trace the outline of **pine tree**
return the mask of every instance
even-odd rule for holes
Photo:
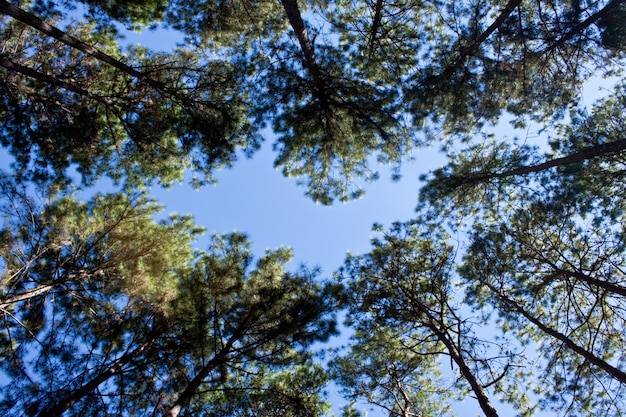
[[[622,86],[616,93],[598,102],[589,114],[582,110],[574,114],[571,124],[560,126],[557,136],[551,139],[552,154],[544,157],[536,148],[516,146],[504,142],[472,146],[443,168],[434,172],[422,193],[422,199],[440,216],[445,216],[460,231],[468,231],[468,249],[458,271],[467,288],[467,301],[477,309],[486,310],[495,307],[500,325],[504,331],[515,335],[523,344],[537,347],[537,372],[540,378],[527,381],[541,399],[540,406],[571,415],[621,414],[625,377],[623,351],[624,320],[621,312],[626,286],[622,274],[624,256],[623,235],[624,191],[622,135],[624,100]]]
[[[259,129],[270,124],[277,136],[275,165],[307,186],[308,196],[325,204],[362,196],[364,182],[379,177],[371,162],[391,164],[397,178],[400,164],[414,148],[434,139],[464,138],[507,113],[514,116],[517,124],[559,118],[576,101],[582,83],[598,68],[607,73],[619,70],[623,51],[619,28],[623,18],[623,1],[544,3],[519,0],[446,4],[439,2],[372,2],[234,1],[216,5],[180,0],[169,3],[143,2],[146,8],[124,4],[114,9],[102,3],[90,2],[84,24],[57,29],[50,20],[68,18],[68,8],[24,4],[22,9],[2,0],[0,11],[21,21],[26,27],[9,20],[4,22],[2,64],[4,77],[2,116],[5,125],[3,142],[29,171],[62,177],[71,159],[88,178],[107,174],[121,181],[129,170],[133,185],[156,178],[168,183],[181,179],[184,168],[196,170],[198,183],[210,179],[214,169],[231,164],[240,149],[249,155],[261,143]],[[188,48],[162,55],[135,46],[123,51],[112,22],[116,20],[130,26],[168,27],[177,31]],[[85,153],[97,156],[96,163],[87,160]],[[147,163],[149,153],[156,163]]]
[[[7,175],[2,182],[5,200],[1,253],[4,268],[0,306],[3,317],[1,353],[3,372],[11,379],[0,391],[0,410],[6,415],[58,416],[63,415],[107,415],[111,413],[182,415],[204,413],[249,415],[254,409],[281,410],[293,414],[304,408],[312,416],[322,415],[326,407],[320,395],[327,378],[307,349],[312,342],[325,340],[334,330],[332,287],[314,281],[314,271],[285,272],[284,265],[291,257],[289,249],[270,250],[253,266],[249,240],[241,233],[214,237],[208,251],[192,252],[191,243],[201,230],[189,217],[176,216],[157,222],[153,218],[160,208],[142,194],[132,198],[122,194],[96,195],[86,204],[66,195],[48,195],[49,200],[39,204]]]
[[[455,284],[454,263],[455,248],[448,243],[449,238],[443,229],[422,219],[394,224],[381,240],[374,238],[372,251],[362,256],[348,258],[340,273],[346,284],[346,301],[349,314],[347,324],[353,326],[355,331],[350,350],[343,356],[334,361],[336,376],[350,399],[368,401],[385,409],[393,416],[439,415],[450,412],[451,401],[474,397],[485,416],[498,416],[492,397],[496,393],[504,393],[521,414],[528,411],[522,387],[516,387],[514,369],[521,364],[520,358],[503,339],[499,342],[494,338],[483,339],[478,336],[480,329],[465,312],[460,303],[462,292]],[[445,363],[450,363],[454,376],[448,380],[442,376]]]

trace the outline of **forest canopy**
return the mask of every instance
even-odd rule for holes
[[[324,391],[331,380],[349,403],[342,414],[355,417],[364,402],[393,417],[453,415],[454,403],[471,399],[486,417],[513,412],[517,415],[622,416],[626,408],[625,269],[626,251],[624,190],[626,82],[621,80],[626,48],[626,1],[352,0],[100,1],[0,1],[0,144],[12,161],[0,178],[0,314],[0,411],[5,415],[323,416],[331,412]],[[308,199],[327,205],[363,197],[369,182],[379,179],[378,165],[388,165],[395,180],[420,148],[441,147],[447,164],[423,175],[413,188],[418,205],[413,218],[375,227],[369,253],[349,255],[333,276],[321,277],[316,267],[287,268],[292,250],[281,246],[254,257],[248,236],[237,232],[212,235],[206,249],[193,249],[202,230],[189,215],[164,216],[149,190],[155,184],[170,186],[187,178],[196,187],[215,182],[216,172],[254,154],[266,140],[272,141],[275,168],[298,181]],[[128,42],[123,34],[132,31],[167,31],[179,39],[175,48],[163,51]],[[591,105],[583,100],[584,85],[601,77],[613,77],[611,92]],[[352,338],[323,360],[318,351],[338,329],[337,316]],[[505,136],[503,127],[539,131],[534,143]],[[96,188],[101,179],[111,179],[116,191],[102,192]]]

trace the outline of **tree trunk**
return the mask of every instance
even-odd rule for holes
[[[32,289],[23,292],[5,299],[0,302],[0,310],[5,310],[10,306],[21,301],[28,300],[47,293],[51,291],[57,284],[49,284],[45,285],[40,285]]]
[[[305,59],[307,68],[311,70],[317,67],[313,46],[310,41],[309,37],[296,0],[280,0],[283,6],[290,24],[295,33],[298,40]]]
[[[552,328],[546,325],[523,308],[522,306],[499,291],[491,284],[485,283],[486,286],[491,290],[494,295],[515,312],[521,315],[545,333],[563,343],[565,346],[581,356],[590,363],[603,370],[612,377],[626,385],[626,373],[608,363],[589,351],[578,345],[567,336]]]
[[[369,57],[372,58],[374,53],[375,43],[376,39],[376,35],[381,24],[382,16],[382,9],[384,0],[377,0],[375,7],[375,14],[373,20],[370,34],[369,47]]]
[[[114,376],[122,373],[124,366],[133,360],[147,348],[153,339],[143,343],[132,351],[125,354],[112,365],[100,373],[80,387],[74,390],[68,395],[63,398],[50,408],[43,410],[38,413],[38,417],[60,417],[71,407],[87,395],[94,391],[98,386]]]
[[[102,62],[106,63],[123,72],[144,81],[154,88],[160,90],[165,90],[164,84],[149,77],[109,55],[104,53],[57,28],[47,23],[40,18],[11,4],[4,0],[0,0],[0,13],[10,16],[23,23],[43,33],[56,39],[73,48],[81,51],[97,59]]]
[[[213,369],[225,362],[235,342],[239,340],[244,333],[247,323],[245,320],[228,340],[226,344],[219,350],[209,362],[207,362],[187,385],[183,391],[165,414],[164,417],[178,417],[184,407],[188,405],[200,386]]]
[[[442,73],[437,78],[448,79],[460,65],[464,63],[467,57],[475,53],[483,42],[487,40],[489,36],[499,28],[502,24],[520,4],[522,0],[509,0],[505,7],[503,8],[498,16],[487,29],[483,32],[470,44],[461,50],[459,56],[455,59],[453,63],[446,67]]]
[[[610,142],[583,149],[576,153],[567,156],[554,159],[532,166],[522,166],[509,171],[492,175],[498,178],[519,175],[524,175],[549,169],[555,167],[573,165],[596,157],[612,155],[626,150],[626,139]]]
[[[317,63],[314,51],[314,47],[310,40],[299,8],[296,0],[281,0],[284,9],[291,27],[294,30],[304,56],[305,65],[319,89],[324,84],[321,75],[319,67]]]
[[[622,152],[626,150],[626,139],[606,143],[587,148],[573,154],[558,158],[552,159],[536,165],[526,166],[521,166],[504,172],[496,173],[479,173],[462,177],[454,175],[441,180],[449,184],[451,188],[457,188],[464,185],[474,185],[480,183],[487,182],[491,180],[516,176],[520,176],[543,171],[556,167],[572,165],[586,161],[597,157],[613,155]]]
[[[0,297],[0,310],[4,310],[13,304],[23,301],[31,299],[50,292],[56,288],[60,287],[64,284],[84,279],[89,276],[89,272],[84,270],[76,273],[69,273],[63,277],[47,283],[40,283],[35,287],[24,291],[18,294],[14,294],[6,298],[2,299]]]
[[[165,414],[166,417],[176,417],[181,413],[182,409],[190,403],[193,396],[209,374],[215,367],[223,363],[226,359],[232,344],[229,343],[203,367],[187,385],[183,391]]]
[[[544,282],[549,282],[553,279],[557,278],[560,274],[583,282],[592,286],[595,286],[608,292],[626,297],[626,288],[606,281],[595,278],[583,273],[559,268],[551,264],[555,272],[542,280]]]
[[[450,338],[446,331],[441,329],[438,325],[437,319],[431,315],[429,311],[424,310],[428,317],[429,321],[427,325],[442,343],[446,346],[451,358],[458,366],[463,377],[470,385],[482,410],[486,417],[498,417],[497,411],[492,404],[485,389],[466,363],[461,353]]]

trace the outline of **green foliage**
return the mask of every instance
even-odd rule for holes
[[[598,25],[602,32],[602,45],[622,52],[626,47],[626,29],[624,28],[626,23],[626,6],[621,4],[608,13],[599,20]]]
[[[151,26],[157,23],[162,19],[168,3],[161,0],[141,0],[137,1],[121,0],[83,0],[89,6],[88,17],[95,20],[103,20],[112,19],[115,21],[123,23],[127,28],[137,30],[147,26]]]
[[[245,412],[237,413],[236,416],[247,417],[255,416],[264,417],[282,416],[289,417],[309,417],[325,415],[330,405],[320,400],[319,391],[328,381],[328,377],[325,371],[318,365],[312,365],[306,362],[301,366],[295,366],[291,369],[278,372],[266,378],[266,386],[259,390],[251,393],[248,398],[253,407]]]
[[[327,48],[317,55],[322,69],[318,80],[314,79],[288,62],[281,62],[271,70],[282,76],[268,78],[267,87],[257,99],[262,111],[256,115],[260,121],[265,121],[269,116],[273,116],[273,130],[279,135],[274,147],[278,154],[275,164],[285,175],[301,178],[307,190],[306,194],[314,200],[329,205],[336,199],[344,202],[362,196],[364,190],[358,180],[371,181],[377,179],[378,174],[369,167],[371,156],[376,155],[379,163],[394,164],[403,159],[414,145],[409,126],[402,123],[399,104],[394,97],[396,92],[373,85],[364,80],[359,80],[357,74],[347,73],[343,59],[336,50]],[[287,51],[290,45],[283,45]]]
[[[137,185],[157,179],[168,185],[181,179],[186,168],[196,171],[198,184],[211,179],[214,169],[232,164],[239,149],[250,155],[260,144],[259,128],[270,124],[278,136],[276,163],[286,176],[296,176],[312,199],[326,204],[361,197],[364,183],[379,178],[373,163],[391,164],[393,177],[398,177],[400,164],[425,139],[467,138],[487,124],[496,123],[505,112],[514,115],[516,124],[561,118],[577,99],[581,84],[598,68],[609,73],[621,68],[619,24],[624,8],[616,1],[547,4],[522,0],[459,3],[389,1],[279,2],[238,0],[219,3],[145,0],[139,3],[88,1],[88,24],[67,27],[65,31],[128,66],[129,71],[105,64],[100,56],[87,55],[65,41],[54,40],[12,21],[3,21],[3,53],[0,118],[3,122],[2,143],[18,159],[17,166],[34,177],[68,178],[67,168],[74,163],[88,184],[102,174]],[[126,52],[117,45],[120,35],[111,25],[115,20],[131,27],[163,25],[180,33],[194,49],[160,54],[131,46]],[[40,16],[66,20],[73,3],[46,4],[37,1],[29,10]]]
[[[160,0],[140,0],[136,1],[122,0],[65,0],[52,2],[44,0],[30,0],[16,4],[23,9],[29,9],[38,15],[49,17],[59,16],[71,10],[74,17],[78,17],[80,13],[84,19],[96,23],[101,30],[110,31],[117,31],[115,24],[120,23],[128,30],[140,30],[146,27],[153,27],[161,21],[167,8],[167,2]]]
[[[285,272],[284,265],[291,259],[291,251],[283,248],[268,252],[254,265],[249,241],[242,233],[214,237],[207,252],[192,252],[191,244],[201,231],[188,216],[175,216],[159,221],[153,220],[161,208],[144,195],[98,194],[86,202],[40,190],[47,199],[37,203],[22,185],[5,175],[2,180],[4,218],[0,246],[3,267],[0,308],[5,318],[1,331],[2,371],[12,379],[0,391],[0,408],[4,415],[98,415],[119,410],[136,416],[181,407],[186,415],[211,412],[220,415],[250,415],[255,410],[296,415],[306,409],[309,416],[319,416],[327,410],[320,393],[328,379],[306,349],[313,342],[326,340],[334,331],[332,287],[313,281],[315,271]]]
[[[624,208],[624,85],[589,113],[575,109],[582,84],[595,72],[618,74],[623,66],[625,8],[622,1],[391,1],[383,0],[190,2],[87,0],[83,2],[22,2],[17,12],[4,0],[0,6],[6,17],[0,25],[0,143],[13,157],[15,174],[39,187],[44,199],[36,202],[26,187],[4,174],[0,179],[2,198],[0,309],[4,318],[0,335],[1,369],[11,380],[0,392],[0,410],[8,415],[254,415],[317,416],[329,411],[320,394],[329,377],[313,358],[308,347],[333,335],[337,299],[347,308],[347,324],[355,328],[351,347],[332,360],[332,373],[351,401],[370,401],[394,415],[447,415],[452,401],[474,395],[486,416],[497,413],[489,398],[498,394],[524,416],[536,410],[526,392],[533,389],[539,408],[573,416],[621,415],[624,405]],[[363,196],[363,183],[379,178],[373,163],[390,164],[394,178],[415,147],[441,139],[450,148],[459,140],[466,149],[448,155],[451,163],[425,177],[417,220],[394,224],[365,255],[349,257],[339,274],[343,285],[322,283],[308,270],[285,271],[292,252],[280,247],[255,261],[245,234],[214,236],[207,251],[192,252],[191,243],[201,231],[186,215],[157,221],[159,207],[141,191],[156,181],[169,186],[191,171],[194,185],[213,181],[214,170],[232,165],[240,153],[250,156],[261,144],[260,130],[269,125],[275,135],[276,166],[306,187],[307,196],[326,205]],[[482,130],[507,115],[516,127],[562,119],[570,110],[570,125],[560,124],[546,156],[536,147],[497,139]],[[180,34],[189,48],[157,53],[134,44],[123,48],[118,23],[130,29],[166,27]],[[107,175],[127,193],[95,196],[85,203],[68,194],[75,171],[86,186]],[[86,4],[84,22],[71,21],[81,3]],[[442,367],[444,356],[452,365],[451,377]],[[534,361],[521,354],[522,348],[537,354]],[[359,415],[352,406],[343,415]]]
[[[454,248],[447,243],[448,237],[443,229],[422,219],[410,222],[394,224],[381,240],[377,238],[372,241],[373,249],[366,255],[348,258],[340,273],[345,282],[348,313],[347,324],[355,329],[351,349],[345,355],[334,360],[333,365],[335,377],[351,400],[364,400],[381,407],[394,416],[427,415],[451,415],[450,402],[472,396],[476,397],[486,416],[497,415],[486,390],[490,384],[495,392],[508,392],[508,399],[521,413],[528,412],[523,388],[516,385],[512,369],[518,366],[521,359],[504,339],[482,339],[476,335],[480,331],[458,303],[460,297],[454,275]],[[445,377],[442,365],[449,360],[455,376]]]
[[[452,394],[446,385],[451,383],[441,377],[436,354],[423,353],[407,347],[401,337],[390,328],[374,328],[359,330],[353,339],[353,345],[348,355],[337,357],[330,367],[335,371],[334,378],[342,387],[344,395],[352,401],[364,400],[388,411],[390,415],[442,415],[452,415],[450,400],[459,392]]]
[[[582,219],[577,206],[565,200],[550,201],[538,192],[534,197],[519,201],[515,208],[488,223],[474,224],[469,250],[460,272],[468,284],[469,301],[476,306],[497,306],[503,328],[513,333],[526,344],[536,343],[544,361],[543,376],[537,381],[536,392],[544,397],[543,405],[558,410],[568,409],[568,415],[596,415],[601,412],[620,416],[621,402],[618,393],[625,381],[612,374],[614,368],[623,369],[624,324],[622,306],[626,288],[622,272],[624,259],[623,230],[621,223],[607,223],[605,217],[595,218],[589,214]],[[564,338],[549,337],[541,324],[559,334]],[[585,352],[572,350],[574,345],[584,348]],[[539,381],[552,381],[546,387]]]
[[[211,50],[218,51],[222,48],[233,48],[236,53],[245,54],[258,40],[278,36],[286,30],[286,22],[283,16],[282,6],[277,1],[257,0],[229,0],[217,3],[213,2],[202,2],[187,0],[176,0],[169,3],[166,21],[168,26],[184,34],[187,42],[200,47],[207,47]]]
[[[153,221],[153,217],[161,208],[144,195],[128,196],[122,194],[96,195],[86,204],[71,197],[55,198],[39,208],[12,184],[10,178],[4,177],[3,184],[8,193],[13,195],[13,205],[6,207],[2,233],[4,237],[2,258],[4,266],[3,280],[3,299],[8,301],[24,292],[31,292],[51,285],[48,297],[73,291],[72,284],[85,285],[92,283],[97,286],[104,279],[112,293],[118,291],[163,305],[170,298],[174,296],[176,271],[184,267],[192,256],[189,245],[202,230],[194,225],[190,217],[175,217],[159,222]]]
[[[626,206],[624,199],[624,169],[626,165],[624,150],[620,150],[597,155],[576,164],[565,165],[558,168],[558,177],[554,179],[544,180],[555,200],[560,199],[575,202],[581,214],[594,212],[597,219],[605,218],[608,223],[619,223],[623,217]],[[611,94],[594,105],[590,112],[581,109],[575,113],[571,124],[561,128],[561,134],[550,143],[554,156],[577,154],[584,154],[588,149],[621,141],[626,124],[624,117],[626,110],[626,86],[623,82],[618,84]]]
[[[502,195],[512,191],[507,186],[513,184],[519,187],[529,184],[528,178],[521,176],[517,177],[508,173],[515,169],[537,160],[536,149],[526,145],[497,141],[492,137],[485,135],[482,140],[459,151],[448,153],[448,164],[420,177],[425,183],[419,194],[420,204],[429,205],[449,215],[448,220],[454,221],[457,215],[466,216],[478,215],[480,210],[484,207],[495,208],[502,204],[506,204],[506,200],[502,200]]]
[[[0,87],[2,94],[0,117],[4,124],[0,132],[0,141],[16,159],[15,168],[25,177],[39,181],[53,179],[61,183],[70,179],[70,167],[75,166],[85,184],[90,185],[104,174],[131,187],[147,185],[155,179],[166,185],[181,180],[187,169],[195,170],[199,183],[212,180],[212,173],[215,169],[232,164],[239,148],[251,153],[258,145],[258,138],[247,122],[244,104],[245,94],[238,89],[240,74],[237,68],[228,62],[202,59],[201,54],[187,50],[178,50],[170,54],[155,54],[141,47],[132,47],[124,54],[112,33],[97,31],[93,24],[66,28],[67,32],[87,43],[101,45],[99,49],[115,59],[123,59],[129,70],[125,72],[63,43],[40,35],[35,30],[14,22],[8,22],[3,28],[2,46],[12,52],[3,68],[4,80]],[[128,73],[132,67],[141,69],[139,73]],[[43,63],[34,69],[31,62]],[[9,64],[18,70],[7,70]]]
[[[426,183],[420,191],[420,202],[434,207],[437,211],[444,212],[452,219],[474,215],[489,216],[501,210],[507,211],[519,200],[524,200],[540,194],[549,195],[550,205],[556,207],[564,203],[576,205],[580,215],[597,211],[596,219],[606,218],[609,223],[618,221],[624,210],[623,192],[624,150],[622,133],[625,127],[623,115],[626,110],[626,97],[623,85],[618,85],[613,94],[595,103],[590,113],[584,109],[573,110],[571,123],[555,126],[556,135],[550,139],[551,153],[541,154],[539,148],[513,141],[485,136],[482,141],[448,155],[449,163],[445,166],[421,177]]]
[[[622,351],[626,342],[624,338],[623,301],[626,286],[623,279],[624,245],[623,215],[624,169],[622,138],[624,106],[624,87],[619,85],[614,94],[596,103],[591,112],[581,110],[573,113],[571,124],[558,126],[556,137],[551,138],[552,152],[542,156],[537,149],[504,142],[473,146],[453,156],[449,165],[431,174],[421,195],[435,219],[441,212],[461,231],[468,231],[468,249],[458,271],[466,287],[466,302],[482,312],[496,308],[496,320],[503,331],[514,336],[524,345],[537,350],[537,361],[532,366],[540,377],[526,382],[539,398],[539,407],[574,415],[621,414],[623,408],[621,392],[626,381]]]

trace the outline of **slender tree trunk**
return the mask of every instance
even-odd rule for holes
[[[73,48],[92,56],[102,62],[106,63],[123,72],[144,81],[156,89],[161,90],[165,89],[164,84],[150,78],[141,72],[129,66],[109,55],[104,53],[59,29],[47,23],[40,18],[9,3],[5,0],[0,0],[0,13],[10,16],[23,23],[43,33],[56,39]]]
[[[61,399],[54,405],[47,409],[40,411],[38,417],[60,417],[71,407],[80,400],[94,391],[98,386],[114,376],[122,373],[125,365],[129,363],[145,350],[151,343],[152,339],[143,343],[132,351],[125,354],[121,357],[111,366],[98,374],[82,386],[74,390],[68,395]]]
[[[590,363],[607,372],[610,376],[626,385],[626,373],[603,360],[591,352],[578,345],[568,337],[560,332],[542,323],[539,319],[528,312],[523,307],[490,284],[484,283],[492,292],[500,300],[508,307],[525,318],[546,334],[563,343],[565,346],[581,356]]]
[[[522,0],[509,0],[505,7],[503,8],[498,16],[492,23],[471,45],[466,48],[464,52],[465,56],[475,53],[480,45],[489,38],[489,36],[498,29],[517,7],[521,4]]]
[[[585,283],[602,289],[611,293],[626,297],[626,287],[618,285],[602,280],[590,276],[579,272],[567,270],[551,265],[554,269],[555,273],[543,279],[543,283],[551,281],[560,275],[564,275],[576,279]]]
[[[0,310],[4,310],[10,306],[16,303],[37,297],[37,296],[45,294],[51,291],[57,284],[48,284],[46,285],[40,285],[32,289],[23,292],[5,299],[0,302]]]
[[[557,158],[532,166],[522,166],[509,171],[497,174],[492,175],[498,178],[520,175],[524,175],[549,169],[555,167],[572,165],[601,156],[607,156],[619,153],[626,150],[626,139],[610,142],[583,149],[576,153],[563,157]]]
[[[35,287],[24,291],[18,294],[14,294],[7,298],[0,299],[0,310],[3,310],[15,303],[31,299],[50,292],[56,288],[60,287],[64,284],[85,279],[89,276],[90,272],[85,270],[74,273],[69,273],[63,277],[47,283],[41,283]]]
[[[298,5],[297,0],[281,0],[284,9],[291,27],[294,30],[304,56],[305,66],[318,86],[318,88],[324,85],[319,67],[317,63],[313,45],[311,42]]]
[[[557,273],[562,273],[571,277],[577,279],[586,283],[603,289],[609,292],[620,295],[626,297],[626,288],[603,280],[600,280],[579,272],[557,269]]]
[[[329,98],[326,83],[322,74],[315,55],[313,42],[311,42],[298,5],[297,0],[281,0],[284,9],[290,25],[294,31],[298,40],[302,52],[304,56],[304,66],[313,80],[313,84],[315,88],[316,97],[319,101],[320,109],[320,113],[324,115],[324,119],[323,126],[325,141],[334,142],[334,137],[332,129],[329,125],[329,121],[333,119],[332,111],[329,105]]]
[[[196,117],[202,116],[203,112],[198,110],[198,103],[181,92],[169,87],[161,81],[156,80],[145,74],[107,54],[100,51],[88,44],[47,23],[40,18],[9,3],[5,0],[0,0],[0,13],[10,16],[23,23],[39,31],[60,41],[70,47],[83,52],[119,70],[128,75],[143,81],[156,90],[174,99],[190,114]],[[110,104],[108,99],[91,94],[87,91],[61,80],[52,80],[51,77],[7,60],[3,59],[0,65],[4,67],[50,83],[106,104]],[[201,103],[220,112],[225,119],[229,119],[228,112],[216,105],[206,102]]]
[[[298,40],[305,59],[307,68],[311,70],[317,67],[313,45],[311,43],[298,5],[296,0],[280,0],[286,13],[290,25],[294,31]]]
[[[211,360],[207,362],[187,385],[164,415],[164,417],[178,417],[182,410],[190,403],[192,398],[210,373],[217,367],[226,363],[230,354],[236,352],[241,355],[245,351],[250,351],[272,340],[275,340],[278,336],[291,333],[291,329],[284,326],[279,325],[269,331],[262,337],[253,341],[243,347],[233,348],[236,342],[238,342],[249,329],[253,327],[264,313],[264,309],[260,308],[250,312],[247,318],[241,322],[221,349],[215,354]],[[269,304],[273,303],[273,300],[268,300]],[[277,295],[277,300],[283,296]],[[296,326],[292,322],[289,326]]]
[[[370,33],[369,46],[369,55],[371,59],[374,53],[376,37],[378,30],[381,25],[382,15],[382,9],[384,0],[377,0],[375,7],[375,12]]]
[[[597,287],[613,294],[620,295],[626,297],[626,287],[602,280],[581,272],[564,269],[552,260],[547,258],[542,251],[521,239],[516,238],[517,233],[509,229],[506,224],[501,224],[509,236],[513,237],[516,241],[527,249],[535,253],[534,260],[543,264],[547,264],[554,272],[544,277],[536,288],[541,288],[561,276],[566,276],[580,281],[593,287]]]
[[[95,100],[104,104],[111,104],[110,101],[104,98],[93,94],[82,88],[47,74],[43,73],[1,57],[0,58],[0,66],[1,66],[11,71],[25,75],[32,78],[46,83],[52,86],[59,87],[77,94],[81,96]]]
[[[429,329],[446,348],[453,362],[458,366],[462,376],[469,384],[482,410],[486,417],[498,417],[498,413],[490,400],[487,392],[482,384],[474,374],[465,361],[463,354],[447,330],[450,326],[443,322],[443,317],[446,311],[451,311],[447,299],[447,292],[441,289],[437,290],[440,294],[439,298],[441,305],[441,310],[434,313],[429,306],[425,304],[420,300],[421,294],[417,294],[411,290],[409,291],[405,290],[402,284],[398,284],[400,289],[405,293],[409,300],[408,304],[421,315],[420,324]],[[437,266],[438,272],[443,266],[443,262]],[[461,343],[459,339],[458,344]]]
[[[520,176],[543,171],[556,167],[572,165],[586,161],[597,157],[608,156],[622,152],[626,150],[626,139],[614,141],[586,148],[573,154],[558,158],[552,159],[536,165],[526,166],[522,166],[506,171],[498,173],[478,173],[475,175],[461,177],[457,176],[451,176],[442,180],[450,183],[452,188],[456,188],[465,185],[471,185],[489,181],[495,179],[505,178],[515,176]]]
[[[244,321],[235,332],[228,340],[226,344],[216,353],[210,361],[206,363],[188,384],[165,414],[164,417],[178,417],[184,407],[188,405],[198,389],[212,370],[226,361],[234,344],[243,334],[247,323]]]
[[[497,412],[490,400],[488,395],[483,386],[466,363],[461,353],[451,339],[446,331],[441,329],[438,324],[438,320],[429,313],[425,308],[424,311],[428,316],[429,322],[427,325],[437,337],[446,347],[451,358],[458,366],[463,377],[470,385],[482,410],[486,417],[498,417]]]
[[[176,417],[181,413],[182,409],[190,403],[193,396],[209,374],[217,366],[223,363],[226,359],[231,346],[227,345],[204,366],[187,385],[183,391],[181,392],[176,400],[165,414],[166,417]]]

